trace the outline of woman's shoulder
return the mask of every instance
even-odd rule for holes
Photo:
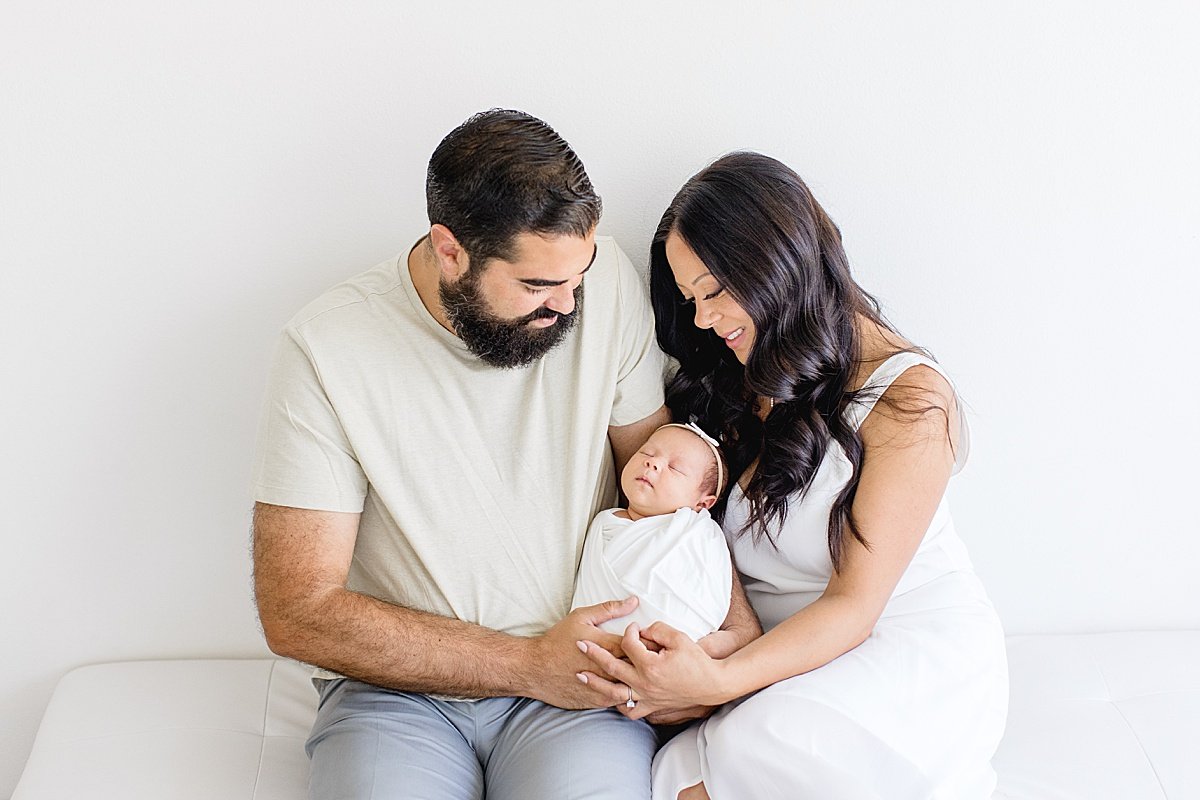
[[[957,399],[954,387],[936,362],[916,345],[899,335],[885,329],[864,337],[860,365],[853,388],[861,393],[869,408],[869,412],[862,421],[860,430],[868,447],[875,441],[895,441],[897,436],[906,439],[910,436],[947,436],[955,440],[957,426],[947,424],[958,417]]]
[[[944,373],[924,350],[898,333],[870,322],[866,322],[860,327],[861,343],[859,364],[851,384],[853,390],[871,389],[870,385],[883,385],[885,396],[890,390],[896,394],[915,393],[921,394],[934,393],[947,400],[952,400],[954,393],[953,387]]]
[[[947,405],[953,405],[955,398],[955,392],[951,383],[942,370],[934,364],[930,358],[920,353],[913,353],[914,358],[903,358],[912,351],[900,351],[883,363],[894,361],[892,369],[879,380],[871,382],[878,385],[877,391],[881,398],[913,401],[922,399]],[[871,386],[865,387],[869,391]]]

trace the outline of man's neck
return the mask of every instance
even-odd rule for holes
[[[428,236],[424,236],[413,246],[408,255],[407,266],[415,288],[424,306],[437,322],[450,332],[456,333],[440,302],[439,287],[440,274]]]

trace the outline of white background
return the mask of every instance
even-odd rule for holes
[[[756,148],[787,161],[803,175],[842,229],[856,273],[905,334],[931,349],[955,376],[972,412],[974,456],[952,489],[959,525],[1010,633],[1200,627],[1196,397],[1199,389],[1190,324],[1200,285],[1200,25],[1194,3],[458,3],[378,3],[5,3],[0,36],[0,287],[3,573],[0,678],[0,797],[11,792],[54,683],[70,667],[103,660],[265,654],[252,608],[247,555],[250,451],[274,334],[293,312],[328,286],[405,248],[422,232],[424,166],[438,139],[475,110],[516,106],[548,120],[579,152],[606,204],[602,226],[642,265],[658,216],[685,178],[727,150]]]

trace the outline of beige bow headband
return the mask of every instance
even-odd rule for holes
[[[723,462],[718,450],[720,443],[694,423],[680,423],[672,422],[660,426],[656,431],[668,427],[677,427],[690,431],[698,436],[711,450],[717,465],[717,488],[715,494],[719,497],[723,491],[725,478]]]

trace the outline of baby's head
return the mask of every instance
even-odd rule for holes
[[[673,513],[680,508],[688,507],[698,511],[712,506],[720,495],[726,479],[726,469],[715,443],[697,429],[674,423],[657,429],[623,468],[620,484],[628,500],[629,511],[641,517]]]

